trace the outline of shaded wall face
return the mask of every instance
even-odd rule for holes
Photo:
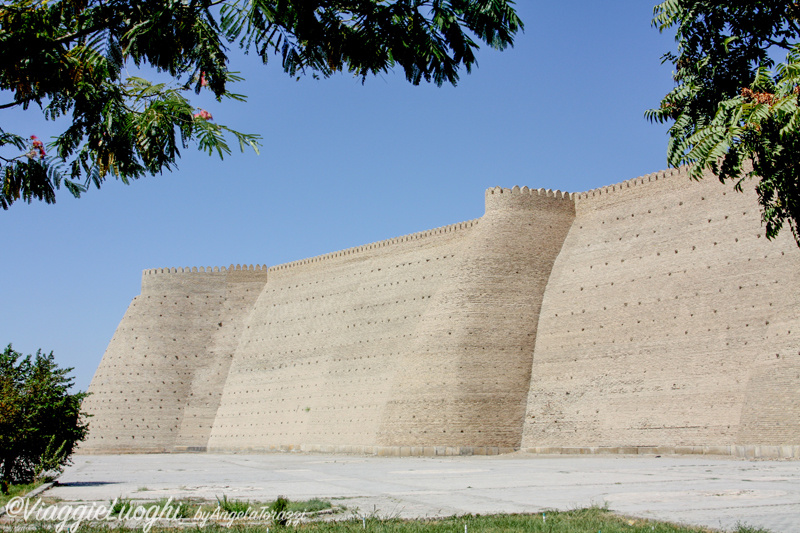
[[[378,443],[387,446],[442,446],[514,448],[519,446],[530,379],[531,360],[540,305],[550,270],[574,217],[574,203],[569,199],[526,189],[496,189],[487,191],[487,210],[479,225],[464,242],[463,251],[457,257],[451,274],[443,279],[396,364],[391,393],[381,423]]]
[[[178,450],[185,448],[199,450],[205,450],[222,396],[223,389],[234,354],[245,327],[245,322],[264,286],[266,271],[261,276],[248,272],[234,272],[227,274],[224,300],[212,322],[212,329],[215,321],[217,329],[208,341],[205,357],[193,365],[192,384],[185,402],[181,424],[176,440],[175,445]]]
[[[467,222],[389,244],[378,244],[332,257],[270,269],[270,279],[255,305],[231,366],[209,443],[209,450],[265,450],[302,445],[374,445],[382,413],[391,392],[391,381],[404,347],[413,340],[415,330],[440,285],[452,274],[455,261],[476,222]]]
[[[266,279],[266,271],[246,273],[247,279],[229,288],[227,271],[221,272],[166,272],[144,271],[142,293],[133,300],[112,339],[89,388],[90,395],[84,402],[84,410],[91,415],[89,436],[80,448],[82,452],[148,452],[171,451],[176,445],[205,446],[221,392],[221,383],[214,384],[213,371],[225,375],[236,343],[237,325],[249,312]]]
[[[685,175],[663,176],[658,180],[625,183],[578,199],[576,219],[553,269],[540,315],[522,447],[769,444],[798,443],[798,349],[800,338],[800,252],[787,234],[774,243],[764,238],[754,191],[740,194],[711,177],[692,183]]]

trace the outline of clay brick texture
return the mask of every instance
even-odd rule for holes
[[[526,187],[488,189],[483,218],[273,267],[150,269],[143,273],[142,294],[134,299],[110,343],[90,387],[85,409],[91,414],[89,439],[79,448],[83,453],[301,450],[402,455],[496,453],[517,449],[569,453],[726,453],[753,456],[800,457],[800,251],[787,232],[772,243],[764,237],[752,184],[739,194],[710,176],[697,183],[678,170],[658,173],[576,195]]]

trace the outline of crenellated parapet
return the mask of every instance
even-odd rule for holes
[[[574,211],[574,194],[557,190],[539,188],[535,189],[526,187],[515,186],[511,189],[498,187],[487,189],[485,194],[486,210],[487,214],[497,210],[509,210],[514,211],[522,209],[529,210],[533,209]]]
[[[486,195],[508,195],[512,197],[516,195],[527,196],[534,196],[561,199],[570,199],[574,195],[568,192],[558,190],[539,188],[532,188],[515,186],[509,189],[497,186],[486,190]]]
[[[317,263],[328,260],[345,257],[371,251],[389,246],[405,243],[417,241],[431,237],[455,232],[466,229],[471,228],[478,223],[480,219],[475,219],[406,235],[326,254],[305,259],[269,267],[269,272],[277,272],[296,267],[306,265]]]
[[[149,269],[143,270],[143,275],[174,274],[203,273],[222,273],[239,271],[246,272],[264,272],[268,270],[267,265],[250,265],[232,264],[228,267],[211,266],[205,267],[178,267]]]
[[[539,188],[540,189],[516,186],[509,188],[494,187],[486,190],[487,209],[508,205],[517,205],[527,201],[532,202],[549,199],[560,200],[567,200],[574,202],[600,197],[629,190],[636,187],[678,178],[688,179],[688,166],[677,168],[669,169],[649,174],[610,185],[601,187],[583,192],[571,193],[558,190]]]
[[[233,264],[228,267],[178,267],[150,269],[144,270],[142,276],[142,293],[159,292],[205,292],[219,290],[229,283],[255,283],[263,285],[267,280],[269,268],[265,265],[251,265]]]
[[[606,186],[579,193],[573,195],[578,202],[585,200],[604,196],[625,191],[641,186],[678,178],[683,178],[688,179],[688,167],[684,166],[683,167],[664,170]]]

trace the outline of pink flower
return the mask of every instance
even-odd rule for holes
[[[207,86],[207,82],[205,76],[205,72],[203,71],[201,71],[200,78],[200,82],[201,86]]]
[[[43,142],[39,140],[37,136],[31,135],[30,137],[32,141],[32,147],[31,152],[27,155],[30,157],[34,157],[38,151],[41,160],[47,155],[44,148]]]
[[[197,119],[198,118],[205,120],[213,120],[213,118],[211,114],[207,111],[201,109],[200,112],[194,114],[193,117]]]

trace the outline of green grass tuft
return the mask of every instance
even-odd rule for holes
[[[761,528],[757,528],[746,525],[741,523],[737,524],[737,528],[734,533],[770,533],[769,531]]]
[[[37,481],[27,484],[7,484],[7,494],[0,494],[0,506],[5,506],[11,498],[23,496],[43,483],[41,481]]]
[[[322,500],[316,498],[304,501],[288,501],[287,511],[291,512],[306,513],[312,513],[332,508],[332,505],[330,501]]]
[[[168,505],[175,510],[170,510],[169,515],[178,518],[188,518],[193,516],[193,511],[195,506],[191,506],[190,502],[184,500],[172,501],[166,498],[163,498],[155,502],[142,504],[145,508],[150,509],[153,507],[157,507],[162,510]]]
[[[286,526],[288,522],[286,515],[289,511],[289,500],[282,496],[278,496],[274,503],[270,506],[270,510],[274,513],[276,523],[280,526]]]
[[[111,506],[111,516],[118,516],[126,513],[133,508],[133,504],[131,500],[123,498],[119,498],[110,502]]]
[[[224,511],[228,513],[236,514],[241,513],[246,513],[251,507],[251,503],[247,501],[235,500],[228,500],[226,495],[223,494],[222,500],[217,496],[217,501],[220,508]]]

